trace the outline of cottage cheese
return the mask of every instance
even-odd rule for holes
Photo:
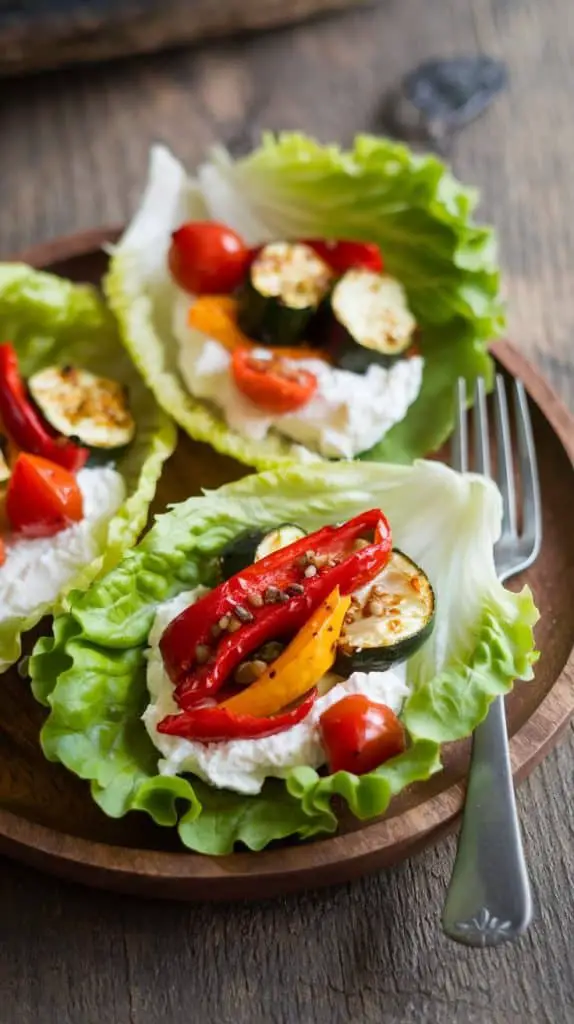
[[[321,742],[318,721],[324,710],[347,694],[362,693],[398,712],[409,692],[404,665],[393,671],[352,674],[349,679],[337,682],[334,676],[325,681],[334,683],[317,701],[304,721],[278,734],[253,740],[233,740],[208,744],[160,734],[156,726],[165,716],[178,711],[172,695],[173,685],[165,671],[159,647],[160,638],[170,621],[207,591],[201,587],[182,594],[159,606],[149,638],[147,682],[151,700],[142,717],[151,740],[162,755],[157,767],[161,775],[192,773],[211,785],[247,794],[259,793],[267,777],[285,778],[294,767],[307,765],[317,769],[326,762],[326,754]]]
[[[314,372],[319,385],[314,396],[305,406],[293,413],[274,417],[261,410],[241,393],[235,385],[230,371],[231,357],[229,351],[218,341],[189,326],[190,297],[179,293],[174,307],[173,330],[179,344],[179,368],[188,389],[196,397],[213,402],[222,410],[229,426],[242,436],[256,441],[263,440],[272,429],[325,457],[350,458],[367,450],[380,440],[392,426],[402,420],[420,392],[424,362],[420,356],[398,361],[389,370],[372,364],[364,375],[335,368],[317,359],[297,360],[296,365]],[[257,354],[268,355],[265,349],[257,350]]]
[[[125,484],[121,475],[112,468],[82,469],[76,476],[84,502],[84,519],[51,537],[32,539],[6,537],[6,561],[0,568],[0,624],[14,617],[22,617],[32,614],[41,605],[53,603],[61,590],[83,566],[87,565],[101,553],[101,534],[105,524],[118,509],[125,497]]]

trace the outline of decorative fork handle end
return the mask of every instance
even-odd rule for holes
[[[498,697],[491,706],[487,717],[474,733],[472,763],[454,870],[448,891],[442,919],[443,929],[450,938],[467,945],[483,947],[514,940],[526,930],[532,917],[532,901],[518,822],[509,754],[503,698]]]
[[[523,922],[515,923],[508,920],[501,920],[492,914],[487,907],[481,907],[469,920],[452,922],[443,915],[443,927],[445,932],[450,938],[463,944],[475,947],[495,946],[508,941],[512,941],[526,931],[531,919],[531,908]]]

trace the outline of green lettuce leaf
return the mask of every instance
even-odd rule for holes
[[[68,612],[55,619],[53,635],[38,641],[29,665],[35,695],[51,709],[41,735],[44,752],[90,782],[93,797],[108,815],[120,816],[132,809],[144,810],[160,825],[177,827],[184,845],[208,854],[225,854],[239,841],[254,851],[286,835],[306,838],[336,830],[337,818],[331,802],[336,794],[363,820],[385,812],[392,797],[416,780],[424,780],[440,768],[440,744],[469,734],[483,718],[493,697],[509,690],[514,679],[532,677],[533,627],[538,615],[528,588],[517,595],[506,590],[496,579],[492,549],[500,527],[500,497],[494,485],[481,477],[459,475],[439,463],[418,462],[412,467],[344,462],[299,466],[254,475],[180,504],[161,517],[136,548],[126,553],[120,564],[85,593],[72,595]],[[145,679],[147,637],[158,605],[182,591],[213,582],[215,557],[225,543],[247,526],[271,527],[281,521],[297,522],[309,531],[375,506],[383,507],[390,520],[395,542],[427,571],[437,594],[436,626],[431,639],[407,665],[412,690],[402,714],[411,739],[407,751],[362,778],[343,772],[327,777],[306,766],[291,771],[286,781],[268,780],[259,796],[245,796],[213,788],[191,777],[173,778],[157,775],[158,756],[140,720],[148,700]]]
[[[380,461],[409,462],[439,447],[453,426],[453,384],[460,375],[471,384],[480,374],[491,380],[491,364],[486,345],[501,332],[504,325],[493,231],[474,223],[475,191],[463,187],[434,156],[417,156],[398,143],[367,136],[358,137],[351,152],[319,144],[300,134],[265,136],[260,149],[235,162],[219,147],[198,170],[196,179],[188,177],[176,158],[159,146],[152,151],[148,184],[140,209],[114,253],[105,286],[108,299],[120,322],[122,337],[134,361],[161,403],[193,438],[208,442],[221,452],[261,469],[308,457],[310,453],[276,434],[259,443],[245,439],[226,427],[224,419],[212,406],[189,395],[177,367],[177,345],[170,326],[175,289],[168,275],[166,257],[172,230],[186,219],[216,219],[231,225],[252,245],[276,237],[348,237],[375,241],[381,246],[389,272],[401,280],[422,330],[420,342],[425,361],[422,391],[405,418],[362,458]]]
[[[125,481],[127,492],[125,501],[104,529],[97,524],[99,556],[70,580],[60,594],[55,608],[62,607],[69,589],[86,588],[93,578],[115,565],[125,549],[134,544],[146,521],[148,511],[163,464],[175,446],[175,429],[134,370],[121,345],[113,318],[94,289],[34,270],[22,264],[0,264],[0,337],[14,343],[23,375],[27,377],[39,369],[54,362],[74,363],[124,382],[129,389],[131,408],[138,427],[135,439],[116,464]],[[17,660],[21,651],[21,636],[51,610],[50,606],[40,603],[28,616],[5,619],[0,623],[0,672]]]

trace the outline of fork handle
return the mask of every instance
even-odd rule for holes
[[[493,946],[513,939],[525,931],[532,916],[532,903],[515,802],[503,698],[497,697],[491,705],[487,717],[474,733],[466,799],[455,862],[442,917],[443,929],[450,938],[470,946]]]

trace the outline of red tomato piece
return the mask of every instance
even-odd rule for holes
[[[4,542],[0,536],[0,566],[2,566],[6,559],[6,550]]]
[[[75,476],[62,467],[43,458],[22,452],[16,460],[8,486],[6,500],[7,515],[12,529],[29,538],[51,536],[83,518],[83,498]]]
[[[276,355],[266,358],[255,356],[252,350],[245,348],[236,348],[232,356],[232,373],[238,389],[255,404],[267,412],[278,415],[292,412],[306,404],[317,390],[317,378],[308,370],[287,365],[284,359]]]
[[[174,232],[168,256],[169,269],[176,282],[185,290],[193,294],[219,294],[232,292],[243,281],[250,262],[250,251],[236,232],[218,222],[187,222]]]
[[[332,773],[342,770],[361,775],[370,772],[389,759],[403,752],[405,748],[405,735],[403,727],[396,715],[388,706],[373,702],[363,694],[351,694],[332,705],[321,715],[319,724],[323,743],[327,752],[329,768]]]
[[[374,243],[345,240],[318,240],[312,239],[304,241],[338,274],[342,274],[351,269],[362,269],[369,270],[375,273],[382,273],[384,265],[379,247]]]

